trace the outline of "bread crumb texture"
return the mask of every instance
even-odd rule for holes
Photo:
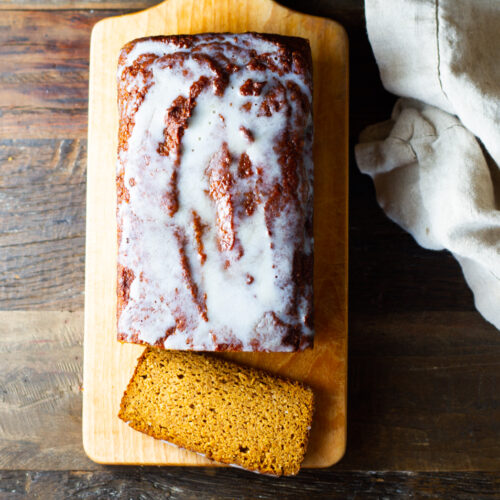
[[[241,366],[210,355],[192,352],[168,351],[148,347],[140,358],[134,374],[122,398],[119,417],[133,428],[158,439],[164,440],[186,449],[200,453],[213,460],[223,463],[237,465],[249,470],[278,476],[297,474],[305,454],[313,411],[313,391],[299,382],[282,379],[256,369]]]

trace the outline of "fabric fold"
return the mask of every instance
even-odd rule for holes
[[[498,177],[500,154],[500,66],[497,61],[500,50],[500,3],[484,0],[423,1],[413,0],[365,0],[368,32],[385,89],[406,97],[397,101],[390,120],[367,128],[361,135],[355,153],[359,169],[373,178],[377,193],[377,200],[388,216],[411,234],[422,247],[435,250],[448,249],[457,259],[474,294],[476,307],[486,319],[500,329],[500,208],[495,198],[495,189],[498,197]],[[490,168],[480,144],[485,146],[494,161]],[[482,30],[491,28],[488,37]]]

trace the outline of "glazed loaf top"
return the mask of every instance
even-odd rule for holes
[[[176,349],[211,350],[290,351],[303,349],[312,343],[312,274],[313,252],[312,229],[312,67],[309,43],[304,39],[252,33],[149,37],[130,42],[121,51],[118,68],[119,139],[117,172],[118,272],[118,339]]]

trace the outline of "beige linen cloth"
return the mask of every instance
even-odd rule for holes
[[[361,135],[354,153],[360,170],[373,178],[379,203],[389,217],[412,234],[421,247],[436,250],[448,249],[460,263],[466,280],[473,292],[477,310],[500,330],[500,0],[365,0],[368,35],[380,70],[383,84],[387,90],[402,97],[396,104],[390,121],[368,127]]]

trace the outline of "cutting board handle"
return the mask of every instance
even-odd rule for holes
[[[124,17],[133,17],[138,22],[138,26],[154,17],[165,21],[165,26],[171,26],[174,18],[176,26],[175,34],[201,32],[220,32],[224,31],[239,32],[252,31],[275,32],[273,19],[290,16],[298,19],[293,23],[299,30],[301,23],[300,19],[313,17],[298,13],[271,0],[164,0],[164,1],[147,9]],[[172,31],[165,29],[161,34],[174,34]],[[143,24],[143,30],[150,31],[146,26],[150,26]]]
[[[280,5],[273,0],[163,0],[163,1],[147,9],[149,11],[157,9],[160,11],[166,8],[168,3],[168,8],[182,8],[187,4],[194,4],[194,7],[204,15],[209,12],[216,12],[232,10],[238,12],[243,7],[250,7],[253,9],[259,9],[263,7],[271,8],[272,7],[278,7],[292,11],[286,7]]]

